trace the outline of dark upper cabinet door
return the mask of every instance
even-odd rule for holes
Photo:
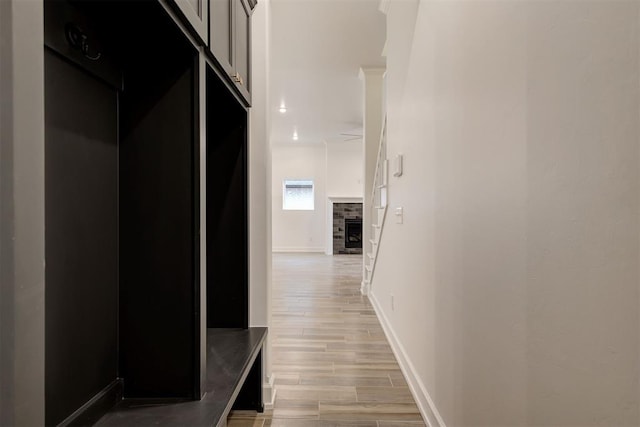
[[[210,38],[209,42],[210,50],[228,75],[233,75],[234,70],[233,63],[233,48],[232,19],[232,0],[210,0]]]
[[[175,4],[191,26],[202,42],[206,42],[208,33],[208,18],[209,14],[208,10],[209,4],[209,0],[174,0]]]
[[[250,24],[251,10],[245,0],[233,0],[235,4],[234,23],[235,59],[234,64],[235,72],[234,79],[241,90],[250,93],[250,39],[251,41]]]
[[[256,0],[210,0],[209,8],[210,16],[209,39],[209,49],[226,75],[245,100],[250,104],[250,85],[251,25],[251,13],[256,4]]]

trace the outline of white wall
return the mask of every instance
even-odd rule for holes
[[[270,65],[269,61],[270,43],[270,0],[261,0],[252,14],[252,65],[251,69],[252,95],[252,107],[249,111],[250,128],[249,151],[249,206],[250,268],[249,272],[250,292],[249,310],[250,310],[250,326],[269,326],[271,314],[271,227],[270,142],[269,77]],[[273,389],[273,380],[271,368],[271,352],[270,337],[268,336],[263,355],[263,397],[267,408],[272,407],[275,396]]]
[[[363,142],[360,138],[359,140],[334,142],[326,142],[326,165],[327,171],[326,180],[326,193],[328,197],[362,197],[363,189]]]
[[[252,16],[252,107],[249,111],[250,116],[249,163],[249,188],[250,198],[249,202],[250,240],[250,316],[252,326],[266,326],[268,322],[267,308],[269,303],[267,266],[270,262],[271,249],[268,245],[268,238],[271,232],[271,225],[268,221],[268,212],[271,208],[268,175],[268,166],[270,145],[268,136],[269,132],[270,112],[268,108],[268,78],[269,64],[268,60],[269,46],[268,38],[269,32],[269,0],[263,0],[256,8]]]
[[[640,4],[634,1],[607,2],[565,1],[529,2],[477,1],[421,2],[392,2],[387,16],[388,146],[389,157],[404,153],[404,176],[390,179],[389,194],[390,208],[404,206],[404,225],[386,221],[372,287],[372,296],[426,415],[434,426],[443,421],[449,426],[639,426],[640,309],[639,272],[640,202],[639,149],[640,125],[639,56]],[[395,310],[391,310],[390,295],[395,297]],[[402,49],[411,40],[409,53]]]
[[[363,167],[363,154],[362,139],[353,141],[329,142],[321,144],[278,144],[272,146],[272,238],[273,250],[277,252],[325,252],[327,246],[328,224],[328,197],[343,197],[358,198],[362,197]],[[282,187],[284,179],[314,179],[315,207],[314,211],[283,211],[282,206]]]
[[[295,252],[324,252],[325,246],[326,184],[326,157],[324,144],[311,144],[307,145],[272,145],[272,243],[274,251]],[[314,179],[315,210],[311,211],[286,211],[282,209],[283,179]]]

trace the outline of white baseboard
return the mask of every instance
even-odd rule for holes
[[[370,292],[368,296],[370,300],[401,369],[423,418],[428,427],[446,427],[433,401],[429,395],[415,368],[408,357],[402,345],[398,339],[388,319],[385,315],[374,293]]]
[[[274,386],[275,378],[275,374],[273,374],[269,377],[268,382],[263,383],[263,396],[264,406],[265,410],[272,410],[274,406],[276,395],[277,390]]]
[[[370,283],[365,280],[364,279],[361,283],[361,288],[360,288],[362,296],[368,296],[370,293]]]
[[[273,247],[271,252],[278,253],[325,253],[325,247]]]

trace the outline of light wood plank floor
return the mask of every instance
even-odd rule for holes
[[[369,300],[360,294],[362,257],[351,255],[328,256],[320,254],[273,254],[273,320],[270,332],[273,348],[272,357],[277,393],[273,410],[258,415],[254,412],[234,411],[229,418],[229,427],[416,427],[425,426]]]

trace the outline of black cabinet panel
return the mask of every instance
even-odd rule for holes
[[[117,255],[117,94],[115,90],[46,49],[45,54],[45,135],[46,206],[45,210],[46,268],[46,314],[45,337],[46,345],[45,378],[46,424],[58,424],[117,378],[117,314],[118,308]]]
[[[194,210],[195,204],[194,174],[193,69],[188,68],[169,80],[165,78],[168,74],[145,75],[127,74],[131,89],[123,93],[121,102],[122,126],[120,153],[120,264],[121,367],[126,397],[192,397],[194,388],[195,335],[194,292],[196,279]]]
[[[196,335],[199,280],[198,223],[198,168],[196,136],[197,105],[195,59],[196,51],[156,2],[110,2],[115,8],[112,16],[120,24],[112,27],[123,67],[124,87],[119,100],[119,175],[120,261],[119,268],[120,290],[120,373],[123,380],[125,397],[156,398],[193,398],[196,391],[196,348],[200,348]]]
[[[247,208],[247,113],[210,70],[208,77],[207,100],[207,327],[212,328],[246,328],[248,323],[248,249]]]

